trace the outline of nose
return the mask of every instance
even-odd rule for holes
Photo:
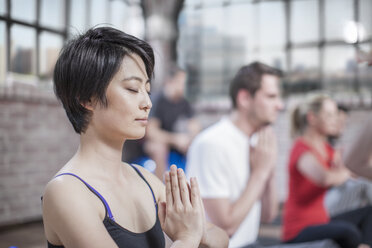
[[[283,110],[284,106],[284,104],[281,98],[278,99],[277,108],[279,110]]]
[[[141,100],[140,107],[142,109],[146,111],[149,111],[152,107],[152,102],[148,93],[145,91],[143,94],[143,96]]]

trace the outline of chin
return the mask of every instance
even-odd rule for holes
[[[135,140],[142,139],[145,135],[145,131],[141,132],[133,132],[129,134],[126,135],[128,140]]]

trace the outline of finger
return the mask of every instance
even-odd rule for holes
[[[178,179],[180,190],[181,195],[181,199],[182,203],[186,206],[190,206],[191,205],[190,202],[189,192],[185,175],[182,169],[181,168],[177,170],[178,174]]]
[[[164,227],[165,220],[166,214],[166,203],[164,202],[159,202],[158,207],[158,215],[160,223],[162,227],[163,229]]]
[[[177,173],[177,167],[174,165],[173,164],[170,168],[171,190],[172,190],[173,202],[174,205],[182,205],[182,203],[180,197],[179,185]]]
[[[172,205],[173,207],[173,199],[171,187],[171,181],[169,172],[166,172],[165,174],[165,178],[166,194],[166,201],[167,205],[171,207]]]
[[[197,181],[195,177],[193,177],[190,179],[191,191],[191,203],[194,208],[199,208],[200,200],[200,194],[198,185]]]

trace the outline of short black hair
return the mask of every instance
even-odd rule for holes
[[[92,100],[107,107],[106,91],[109,83],[119,69],[125,56],[132,54],[137,54],[143,61],[145,65],[147,74],[150,80],[152,79],[155,60],[153,50],[149,44],[142,40],[111,27],[98,27],[90,29],[84,33],[72,39],[62,48],[54,70],[54,90],[57,97],[61,102],[71,123],[75,131],[80,134],[85,132],[91,117],[91,112],[82,105]]]
[[[260,89],[261,85],[262,77],[264,75],[273,75],[281,78],[283,74],[281,70],[274,68],[260,62],[254,62],[244,66],[240,68],[234,77],[230,84],[230,97],[232,101],[233,107],[235,108],[237,107],[236,98],[238,93],[240,89],[245,89],[253,96],[255,95],[256,91]]]
[[[345,104],[339,103],[337,105],[338,110],[343,112],[347,114],[349,111],[349,109]]]

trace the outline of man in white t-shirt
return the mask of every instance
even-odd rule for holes
[[[210,221],[224,229],[230,237],[230,247],[248,247],[256,242],[260,221],[271,221],[276,216],[278,205],[275,188],[275,167],[277,152],[276,138],[270,125],[276,118],[283,105],[280,97],[279,82],[281,75],[280,71],[259,62],[255,62],[240,69],[232,81],[230,87],[230,95],[233,105],[233,109],[229,115],[197,135],[188,151],[186,171],[188,177],[197,177],[207,216]]]

